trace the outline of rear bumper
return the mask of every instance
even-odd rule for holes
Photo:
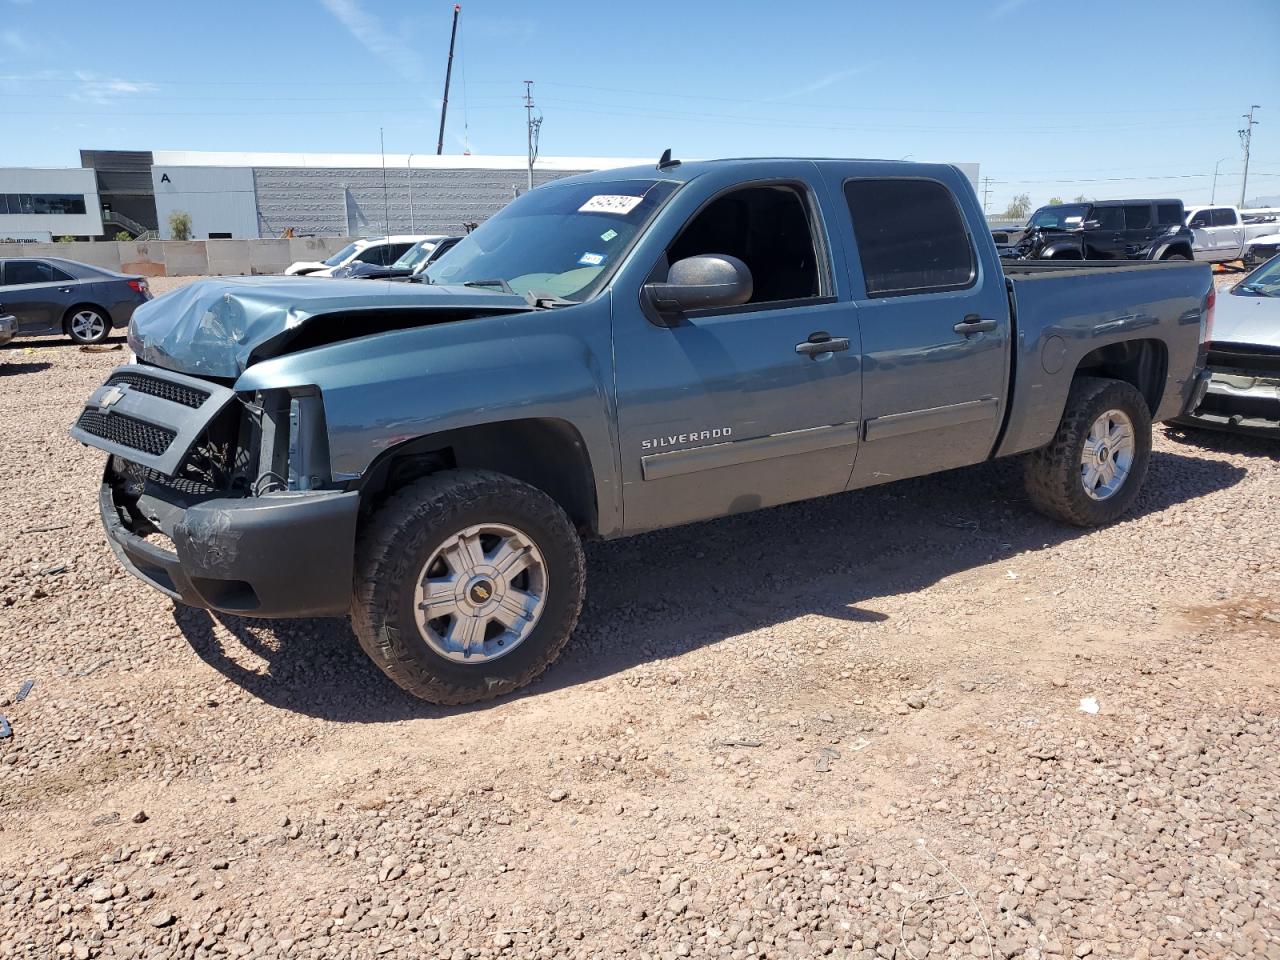
[[[118,507],[113,485],[104,478],[99,497],[100,512],[110,546],[125,569],[173,599],[190,605],[234,614],[266,618],[340,616],[347,613],[352,585],[353,557],[359,493],[335,491],[271,494],[260,497],[208,499],[193,503],[165,502],[166,528],[173,550],[159,544],[159,534],[146,538],[136,535],[128,525],[129,510]]]
[[[16,334],[16,318],[11,315],[2,315],[0,318],[0,345],[6,344],[12,340]]]
[[[1209,371],[1209,377],[1199,401],[1188,406],[1188,412],[1172,421],[1181,425],[1235,432],[1280,437],[1280,378],[1273,374],[1257,376],[1219,371]]]

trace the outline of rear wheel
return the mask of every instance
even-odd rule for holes
[[[1189,261],[1191,258],[1184,254],[1180,253],[1173,253],[1165,256],[1162,260],[1169,261]]]
[[[527,685],[556,659],[575,627],[582,602],[585,564],[577,532],[561,508],[546,494],[518,480],[488,471],[450,469],[415,482],[394,494],[366,524],[358,545],[351,621],[362,648],[393,681],[415,696],[437,704],[464,704],[490,699]]]
[[[1151,418],[1144,398],[1130,383],[1093,377],[1078,377],[1072,384],[1063,416],[1052,442],[1026,457],[1025,484],[1034,507],[1049,517],[1077,526],[1088,527],[1113,522],[1130,507],[1138,494],[1148,467],[1151,449]]]
[[[96,307],[86,306],[77,306],[70,310],[64,320],[66,331],[73,341],[82,344],[97,344],[107,339],[111,329],[110,324],[103,311]]]

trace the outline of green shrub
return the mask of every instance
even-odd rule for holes
[[[135,238],[127,231],[121,230],[115,233],[114,240],[120,242],[126,242],[131,241]]]
[[[71,235],[64,235],[57,238],[57,242],[64,243],[68,243],[77,241],[75,237]]]
[[[173,211],[168,218],[168,223],[173,240],[189,240],[192,235],[192,225],[190,215],[182,211]]]

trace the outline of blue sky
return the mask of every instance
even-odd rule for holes
[[[945,0],[812,2],[652,3],[468,0],[463,6],[445,152],[524,153],[523,80],[532,79],[543,120],[544,155],[656,156],[669,145],[678,156],[789,155],[864,156],[978,162],[991,179],[990,210],[1025,191],[1037,205],[1052,197],[1176,196],[1195,203],[1209,200],[1214,163],[1219,160],[1218,202],[1238,200],[1242,157],[1236,131],[1251,103],[1259,102],[1248,195],[1280,195],[1280,61],[1273,48],[1280,31],[1280,0],[1240,0],[1217,8],[1192,0]],[[0,0],[0,165],[75,166],[80,148],[374,152],[383,126],[388,152],[433,152],[452,4],[441,0],[242,0],[106,3],[96,0]]]

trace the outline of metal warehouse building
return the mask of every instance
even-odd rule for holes
[[[294,236],[373,236],[391,233],[462,233],[469,223],[483,222],[527,186],[526,159],[521,156],[447,156],[408,154],[337,154],[158,151],[81,151],[82,165],[96,169],[101,200],[106,210],[124,214],[169,240],[169,215],[178,210],[191,216],[193,239],[274,238],[292,231]],[[542,157],[535,162],[534,185],[575,173],[654,162],[650,159]],[[140,177],[141,168],[149,169],[149,184]]]

